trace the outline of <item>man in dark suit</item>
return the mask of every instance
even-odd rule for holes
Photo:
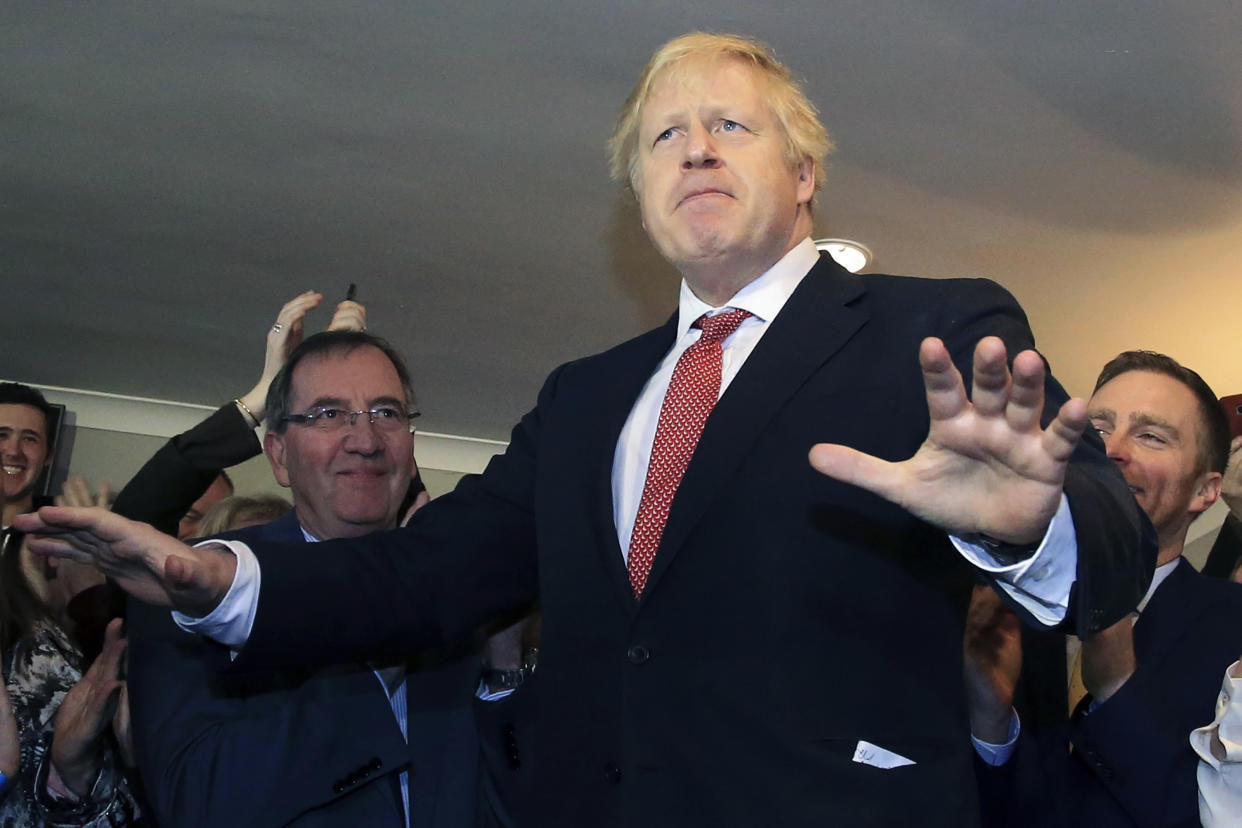
[[[992,282],[851,276],[810,244],[812,198],[822,182],[827,136],[788,70],[759,45],[743,38],[694,34],[662,46],[635,88],[611,141],[613,171],[633,187],[651,240],[684,276],[678,313],[662,328],[554,371],[502,457],[418,515],[406,530],[348,544],[366,563],[360,570],[338,565],[346,557],[263,546],[262,590],[255,591],[251,552],[237,544],[189,550],[108,515],[57,510],[26,522],[60,536],[36,548],[93,558],[142,598],[191,610],[202,632],[242,649],[236,666],[315,661],[329,652],[384,651],[461,634],[478,621],[538,596],[545,619],[537,681],[536,792],[527,824],[541,826],[897,825],[968,826],[978,823],[961,678],[962,619],[975,572],[985,571],[1034,624],[1072,623],[1085,633],[1110,624],[1134,606],[1150,576],[1154,548],[1143,545],[1148,525],[1096,441],[1075,450],[1086,413],[1049,378],[1039,355],[1027,350],[1033,338],[1017,302]]]
[[[474,828],[478,801],[478,747],[471,703],[479,672],[478,658],[469,652],[425,653],[413,660],[336,664],[315,671],[289,670],[255,676],[219,675],[212,665],[222,654],[218,645],[175,628],[166,612],[137,603],[131,615],[130,682],[136,751],[150,797],[162,825],[424,826]],[[415,468],[409,416],[411,395],[407,368],[387,344],[365,333],[341,331],[312,336],[295,349],[269,393],[270,427],[263,444],[279,483],[292,489],[296,507],[284,518],[229,535],[250,543],[305,544],[395,527]]]
[[[1228,423],[1212,391],[1199,375],[1164,355],[1142,350],[1120,354],[1103,368],[1089,405],[1090,420],[1156,529],[1159,546],[1156,575],[1136,614],[1084,641],[1080,672],[1087,693],[1068,720],[1065,637],[1027,630],[1022,637],[1022,731],[1012,761],[1015,768],[998,771],[987,783],[993,787],[1015,786],[1000,797],[1004,824],[1018,826],[1197,826],[1196,757],[1189,742],[1190,731],[1211,719],[1221,672],[1242,652],[1242,586],[1199,574],[1182,555],[1189,527],[1219,496],[1229,448]]]

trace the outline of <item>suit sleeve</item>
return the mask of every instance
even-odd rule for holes
[[[384,775],[408,762],[409,754],[377,678],[364,668],[341,669],[316,678],[302,672],[251,676],[221,675],[212,666],[227,657],[215,645],[174,628],[165,611],[136,604],[132,607],[129,680],[136,756],[158,824],[187,828],[229,825],[283,826],[308,810],[330,806],[339,796],[353,796],[352,807],[365,807],[355,796],[373,797],[372,807],[391,810],[395,802]],[[363,794],[364,784],[374,789]]]
[[[507,451],[491,461],[483,474],[465,477],[453,492],[440,497],[418,512],[407,527],[357,538],[294,546],[254,543],[251,547],[262,560],[262,585],[251,634],[234,665],[239,669],[265,669],[274,666],[323,664],[350,658],[394,656],[468,638],[484,621],[532,603],[537,594],[536,528],[534,519],[541,410],[553,402],[559,369],[546,382],[536,407],[515,427]],[[541,526],[539,531],[556,531],[555,526]]]
[[[176,536],[179,522],[189,508],[210,486],[222,470],[256,456],[261,451],[257,438],[236,407],[231,403],[222,407],[192,429],[172,438],[153,455],[117,496],[113,510],[125,517],[150,524],[166,534]]]
[[[1083,637],[1111,625],[1137,606],[1151,580],[1156,558],[1156,535],[1114,463],[1106,457],[1102,443],[1092,430],[1088,428],[1071,458],[1063,487],[1075,525],[1077,548],[1077,569],[1064,628]],[[969,390],[972,377],[973,353],[977,342],[985,336],[998,336],[1004,341],[1011,361],[1018,352],[1035,348],[1034,337],[1023,310],[1006,290],[988,280],[954,280],[950,289],[959,291],[947,304],[941,334]],[[1069,396],[1048,370],[1045,382],[1045,407],[1041,422],[1046,428]],[[1008,602],[1028,624],[1037,625],[1037,621],[1019,604]]]
[[[1071,723],[1070,735],[1076,752],[1069,760],[1082,762],[1090,772],[1095,783],[1107,789],[1113,799],[1139,828],[1167,828],[1198,825],[1198,804],[1196,780],[1197,757],[1189,746],[1189,731],[1168,713],[1177,705],[1165,696],[1167,681],[1157,670],[1144,671],[1141,667],[1107,702],[1085,716],[1078,716]]]

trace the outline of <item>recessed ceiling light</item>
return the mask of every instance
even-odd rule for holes
[[[852,273],[858,273],[869,265],[873,258],[872,252],[864,245],[855,241],[837,238],[824,238],[814,240],[815,247],[819,250],[828,252],[837,263]]]

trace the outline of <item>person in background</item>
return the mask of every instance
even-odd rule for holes
[[[1210,717],[1212,696],[1223,668],[1242,650],[1242,586],[1202,575],[1182,556],[1189,528],[1219,497],[1228,455],[1228,424],[1212,390],[1198,374],[1165,355],[1149,351],[1127,351],[1105,364],[1088,405],[1090,421],[1156,530],[1159,542],[1158,565],[1151,585],[1132,615],[1082,641],[1079,668],[1066,671],[1066,643],[1063,636],[1048,636],[1053,646],[1045,648],[1038,632],[1025,631],[1021,641],[998,625],[991,663],[998,676],[1003,665],[1023,665],[1024,714],[1014,759],[1022,768],[1008,783],[1023,785],[1023,792],[1001,797],[1012,806],[1004,824],[1020,826],[1050,825],[1092,828],[1193,824],[1197,821],[1195,757],[1186,738],[1192,729]],[[1016,675],[1010,671],[1007,688],[991,706],[1008,722]],[[1046,698],[1059,715],[1044,717],[1035,705]]]
[[[320,305],[324,295],[308,290],[284,304],[267,333],[263,366],[258,380],[249,391],[228,403],[190,430],[172,438],[151,458],[117,495],[113,508],[116,513],[151,525],[182,540],[201,536],[200,520],[214,504],[233,494],[233,484],[223,470],[257,456],[262,449],[254,430],[266,419],[266,395],[272,381],[291,352],[303,339],[305,315]],[[338,305],[326,330],[366,330],[366,308],[348,299]]]
[[[48,498],[39,499],[36,494],[37,485],[44,470],[51,464],[54,454],[52,427],[55,414],[40,391],[29,386],[11,382],[2,382],[0,386],[0,477],[5,500],[2,525],[9,528],[15,516],[51,502]]]
[[[0,691],[0,770],[6,777],[0,803],[0,824],[19,826],[83,826],[87,828],[121,828],[137,824],[143,813],[123,771],[123,755],[129,746],[119,743],[128,738],[123,720],[116,717],[124,687],[119,673],[126,645],[117,619],[108,626],[101,654],[83,675],[83,656],[57,618],[64,609],[47,605],[31,587],[20,565],[17,538],[8,535],[0,552],[0,651],[2,655],[4,688]],[[18,761],[14,762],[15,736]]]
[[[244,824],[252,826],[337,826],[474,828],[480,803],[478,748],[471,698],[479,680],[479,661],[473,651],[412,654],[410,658],[368,663],[342,662],[320,671],[274,671],[260,677],[216,676],[210,668],[219,651],[213,644],[176,628],[165,613],[136,603],[131,609],[131,685],[135,742],[148,797],[163,824],[185,828]],[[272,416],[263,444],[277,481],[292,490],[295,509],[274,521],[232,532],[229,537],[281,541],[307,548],[336,537],[350,537],[397,526],[415,469],[411,423],[412,392],[405,364],[386,342],[359,331],[328,331],[302,341],[271,385],[266,410]]]
[[[209,537],[218,535],[224,532],[264,524],[278,519],[284,515],[292,508],[292,504],[283,498],[274,495],[254,496],[242,496],[234,495],[217,502],[203,517],[200,529],[203,535]]]

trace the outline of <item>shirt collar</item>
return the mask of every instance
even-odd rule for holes
[[[686,334],[694,321],[705,313],[713,314],[728,309],[741,309],[747,311],[764,323],[769,322],[777,315],[801,281],[818,261],[820,255],[809,237],[792,248],[768,270],[740,290],[723,306],[712,307],[697,297],[683,278],[680,286],[678,330],[678,340]]]
[[[1155,591],[1177,566],[1181,560],[1180,556],[1173,560],[1159,566],[1155,569],[1151,583],[1147,592],[1139,604],[1137,608],[1140,613],[1145,610]]]

